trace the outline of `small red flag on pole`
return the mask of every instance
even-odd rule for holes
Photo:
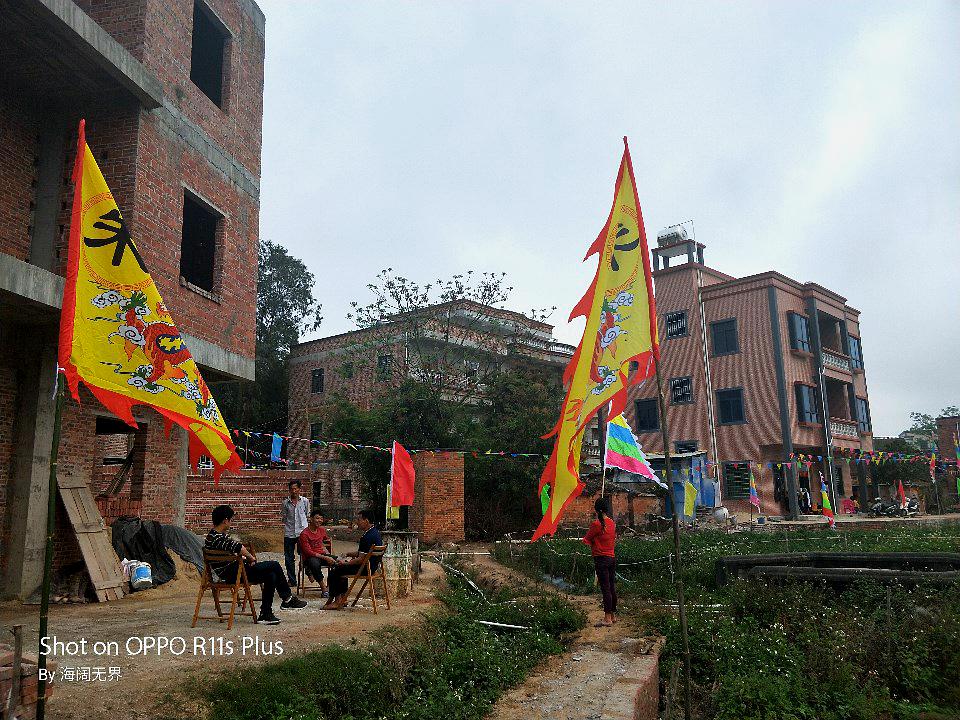
[[[413,504],[414,496],[415,474],[414,466],[410,455],[406,449],[395,440],[392,447],[391,480],[391,507],[409,506]]]

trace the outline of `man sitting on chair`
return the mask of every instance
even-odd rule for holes
[[[327,589],[322,570],[324,566],[332,566],[336,564],[336,560],[331,553],[331,542],[323,526],[324,517],[322,511],[315,508],[310,515],[307,528],[302,531],[299,537],[299,546],[305,572],[319,583],[324,597],[328,596]]]
[[[373,546],[381,546],[383,542],[380,532],[373,524],[374,515],[370,510],[361,510],[357,517],[357,524],[360,530],[364,533],[359,542],[357,551],[348,553],[328,572],[329,598],[323,609],[340,610],[348,601],[347,595],[349,586],[348,578],[358,573],[362,567],[363,557]],[[370,567],[371,573],[375,572],[379,566],[380,558],[371,558]]]
[[[281,609],[297,609],[306,607],[307,603],[293,594],[285,577],[283,569],[277,561],[257,562],[256,555],[239,542],[228,536],[234,512],[229,505],[218,505],[212,511],[213,528],[206,537],[204,549],[227,552],[240,556],[246,564],[246,574],[250,584],[263,584],[262,600],[258,622],[274,626],[280,622],[273,613],[272,606],[274,591],[278,592],[282,599]],[[215,564],[211,569],[222,579],[234,577],[237,570],[236,562],[228,562]]]

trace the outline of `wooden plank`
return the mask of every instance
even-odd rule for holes
[[[75,532],[81,552],[99,601],[117,600],[123,597],[125,580],[120,572],[115,554],[110,543],[103,520],[87,485],[82,479],[72,478],[58,478],[61,498]]]
[[[84,492],[82,491],[75,493],[78,497],[78,505],[82,508],[87,522],[91,524],[98,524],[102,529],[105,525],[101,514],[92,495],[89,491]]]
[[[105,590],[120,587],[121,583],[114,580],[105,580],[107,581],[102,581],[94,585],[96,588]]]
[[[86,481],[82,478],[68,477],[63,478],[59,477],[57,480],[58,486],[61,490],[88,488]]]
[[[92,524],[88,523],[80,526],[75,526],[74,528],[77,533],[99,533],[105,529],[104,523],[100,523]]]

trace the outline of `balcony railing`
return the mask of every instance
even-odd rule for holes
[[[600,458],[600,448],[599,444],[584,443],[582,447],[582,455],[586,457],[593,457]]]
[[[831,435],[835,437],[839,436],[844,437],[859,438],[857,422],[851,420],[836,418],[830,418],[830,427]]]
[[[823,365],[845,371],[850,372],[851,370],[850,357],[843,355],[824,349],[822,352]]]

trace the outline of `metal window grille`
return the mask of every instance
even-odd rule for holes
[[[736,463],[728,462],[723,464],[723,470],[725,490],[726,497],[730,499],[743,499],[749,497],[750,483],[749,485],[750,475],[749,466],[745,463]]]
[[[671,404],[689,404],[693,402],[692,377],[688,377],[674,378],[670,380],[671,398]]]
[[[687,325],[687,311],[677,311],[679,312],[667,313],[665,317],[666,333],[666,338],[677,338],[687,336],[688,332]]]

